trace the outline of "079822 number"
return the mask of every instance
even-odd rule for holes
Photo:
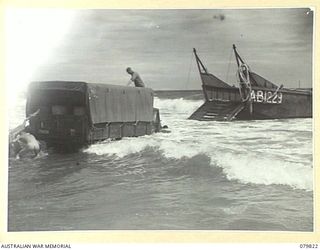
[[[318,249],[319,245],[318,247],[318,244],[300,244],[300,248],[305,249]]]

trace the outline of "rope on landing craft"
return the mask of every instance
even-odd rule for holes
[[[228,83],[229,71],[230,71],[231,59],[233,51],[234,50],[230,50],[230,53],[228,65],[226,77],[226,83]]]
[[[189,66],[188,77],[187,78],[186,89],[188,89],[190,79],[190,75],[192,63],[193,53],[191,53],[190,61]]]

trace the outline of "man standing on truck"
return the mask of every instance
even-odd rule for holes
[[[127,72],[127,73],[131,75],[131,79],[129,81],[127,85],[128,86],[132,83],[130,82],[134,82],[136,88],[137,87],[145,87],[145,86],[141,78],[138,73],[133,71],[129,66],[126,70]]]

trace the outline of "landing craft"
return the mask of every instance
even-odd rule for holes
[[[29,86],[27,96],[26,113],[26,117],[38,110],[38,115],[30,117],[27,131],[32,134],[39,140],[45,141],[48,147],[63,148],[78,148],[99,141],[107,139],[119,139],[123,137],[131,137],[149,135],[155,132],[159,132],[161,128],[159,110],[153,107],[153,90],[148,88],[141,88],[104,84],[98,84],[82,82],[58,81],[46,81],[42,82],[32,82]]]
[[[249,120],[254,119],[271,119],[294,118],[312,118],[312,89],[291,89],[285,88],[281,85],[279,86],[265,79],[259,75],[253,72],[250,68],[240,56],[237,51],[234,44],[233,48],[238,68],[237,74],[238,80],[238,87],[232,86],[209,73],[197,54],[196,49],[193,49],[198,68],[202,82],[202,88],[205,99],[205,103],[194,112],[189,118],[194,120],[213,121]]]

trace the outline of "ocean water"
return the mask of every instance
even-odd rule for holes
[[[183,93],[174,96],[163,93],[155,99],[155,106],[160,108],[162,123],[169,126],[168,131],[138,138],[124,138],[119,141],[107,141],[93,145],[77,153],[61,154],[49,151],[41,157],[34,159],[9,159],[8,208],[8,231],[104,230],[141,229],[150,230],[221,230],[286,231],[313,231],[313,168],[312,119],[301,119],[223,122],[204,122],[187,120],[188,116],[204,102],[198,98],[185,98]],[[23,121],[25,103],[22,99],[20,103],[10,111],[10,129]]]

